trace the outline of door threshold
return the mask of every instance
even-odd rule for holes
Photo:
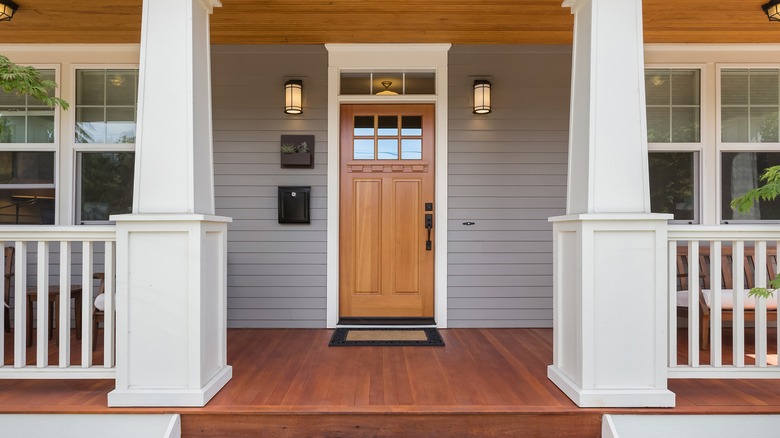
[[[338,326],[431,326],[435,327],[436,325],[434,318],[419,318],[415,317],[403,318],[357,318],[352,317],[348,318],[340,318],[338,322]]]

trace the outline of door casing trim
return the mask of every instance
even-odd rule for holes
[[[448,157],[447,137],[448,129],[448,76],[447,55],[451,44],[325,44],[329,56],[328,79],[328,135],[327,200],[327,278],[326,323],[328,328],[335,328],[339,319],[339,284],[340,164],[339,155],[340,109],[341,103],[363,103],[368,104],[391,103],[433,103],[435,107],[435,195],[436,199],[434,228],[436,247],[434,266],[435,319],[439,328],[447,328],[447,279]],[[373,71],[387,71],[411,69],[425,69],[435,71],[437,95],[373,96],[339,96],[340,73],[342,69]]]

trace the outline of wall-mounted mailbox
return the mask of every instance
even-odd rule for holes
[[[280,186],[278,189],[278,223],[310,223],[310,196],[311,186]]]

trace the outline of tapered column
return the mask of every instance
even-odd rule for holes
[[[226,360],[226,234],[228,218],[214,216],[210,73],[209,18],[213,7],[222,5],[218,0],[145,0],[143,6],[134,197],[133,214],[112,216],[117,225],[117,388],[109,394],[109,406],[202,406],[231,379],[232,371]]]
[[[567,205],[567,216],[552,218],[554,232],[554,364],[548,368],[548,377],[581,407],[606,407],[674,406],[674,394],[667,390],[666,363],[666,225],[671,216],[650,214],[645,114],[641,0],[568,0],[564,3],[575,16]]]

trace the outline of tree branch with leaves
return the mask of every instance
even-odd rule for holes
[[[52,108],[58,106],[64,110],[68,109],[69,105],[65,100],[50,95],[49,91],[55,89],[57,85],[54,81],[44,79],[38,70],[32,67],[20,66],[10,61],[6,56],[0,55],[0,88],[7,92],[14,92],[19,95],[29,96],[39,101]]]
[[[730,204],[731,208],[739,212],[748,212],[754,205],[757,201],[771,201],[777,198],[780,193],[780,165],[766,168],[760,178],[764,184],[754,189],[750,190],[743,195],[732,200]],[[769,281],[768,287],[754,287],[749,291],[748,296],[763,298],[768,298],[772,297],[775,291],[780,288],[780,272],[775,278]]]

